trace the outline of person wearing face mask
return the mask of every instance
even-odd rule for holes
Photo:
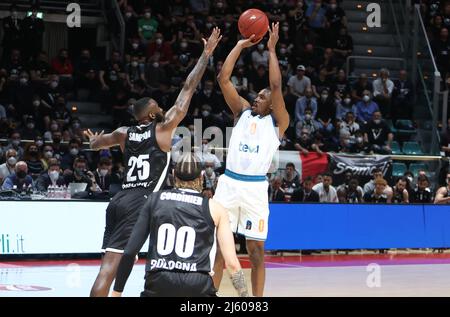
[[[132,6],[128,5],[125,9],[124,17],[125,23],[125,38],[128,39],[134,38],[139,36],[138,29],[138,20],[136,17]]]
[[[69,168],[74,165],[73,164],[76,158],[79,156],[83,155],[83,151],[82,153],[81,148],[82,145],[79,139],[71,139],[69,143],[68,152],[62,157],[61,162],[61,166],[64,170]]]
[[[144,11],[144,15],[138,21],[138,33],[141,40],[144,45],[145,45],[154,37],[152,36],[156,33],[159,24],[157,20],[152,17],[152,11],[150,7],[146,7]]]
[[[303,120],[306,112],[306,108],[311,110],[312,119],[315,119],[317,114],[317,99],[313,96],[313,92],[311,88],[309,87],[305,89],[305,95],[299,98],[298,99],[295,105],[295,118],[297,122]]]
[[[364,90],[362,100],[358,101],[356,105],[356,109],[357,119],[360,123],[365,124],[372,119],[374,113],[378,111],[379,112],[380,111],[378,105],[375,101],[372,100],[370,91],[366,90]]]
[[[217,179],[219,175],[215,172],[215,168],[213,160],[209,160],[205,163],[204,167],[204,171],[202,172],[203,184],[203,188],[210,188],[214,190],[215,190],[217,183]]]
[[[365,132],[364,137],[367,142],[372,145],[372,152],[380,154],[389,154],[392,152],[391,145],[394,137],[389,127],[386,122],[382,119],[381,112],[377,111],[373,113],[373,118],[365,127]]]
[[[363,132],[360,130],[355,132],[354,141],[351,145],[349,149],[349,153],[365,154],[369,154],[371,150],[370,146],[364,140],[364,136]]]
[[[146,56],[150,59],[157,60],[160,66],[165,66],[169,64],[169,63],[173,61],[173,53],[172,48],[169,42],[165,41],[162,33],[156,33],[154,39],[148,46],[146,52]]]
[[[107,157],[101,157],[98,163],[96,171],[94,173],[96,182],[100,188],[102,192],[109,192],[109,190],[111,182],[111,171],[112,165],[111,160]]]
[[[390,72],[386,68],[382,68],[379,74],[379,78],[373,81],[373,97],[374,99],[380,107],[381,112],[382,112],[384,117],[390,118],[391,114],[391,103],[393,91],[395,86],[393,81],[389,78]]]
[[[260,42],[261,43],[257,44],[256,49],[251,53],[251,57],[254,70],[258,70],[259,65],[263,65],[266,69],[268,66],[269,57],[269,53],[268,51],[265,47],[264,43]]]
[[[168,73],[166,72],[166,68],[162,65],[158,59],[157,55],[156,54],[153,58],[151,58],[146,66],[146,77],[148,85],[155,90],[159,88],[162,81],[167,81]],[[145,95],[140,95],[135,98],[139,99]],[[147,94],[147,96],[149,95],[151,94]]]
[[[294,145],[295,149],[305,155],[309,154],[309,152],[313,150],[312,149],[313,141],[310,133],[308,129],[302,129],[299,138],[297,138],[296,142]]]
[[[353,39],[348,33],[348,31],[346,27],[341,27],[338,34],[336,38],[332,44],[333,50],[337,63],[339,67],[342,67],[346,60],[346,58],[352,54],[354,48],[353,45]]]
[[[436,196],[434,202],[436,204],[449,204],[450,202],[450,172],[447,172],[446,179],[446,183],[444,186],[440,187],[436,193]]]
[[[345,120],[340,123],[340,133],[344,132],[349,134],[351,139],[354,140],[355,136],[355,133],[360,130],[360,128],[359,124],[355,121],[355,117],[353,112],[348,112],[346,115]]]
[[[244,67],[239,67],[235,75],[231,77],[231,80],[234,86],[240,95],[244,97],[246,99],[249,88],[249,84],[248,79],[245,75],[245,71]]]
[[[2,184],[3,180],[7,177],[15,172],[15,166],[17,162],[17,153],[14,149],[10,149],[6,151],[5,152],[5,163],[4,163],[0,165],[0,184]]]
[[[330,0],[325,15],[326,19],[326,23],[328,43],[334,43],[338,35],[340,28],[347,25],[347,19],[344,10],[338,5],[336,0]]]
[[[61,168],[59,162],[55,159],[51,159],[47,172],[42,174],[37,178],[36,183],[36,187],[37,191],[42,192],[46,192],[49,186],[58,186],[62,187],[67,185],[64,178],[61,173]]]
[[[317,121],[319,122],[320,129],[326,133],[331,133],[334,128],[332,122],[336,115],[336,107],[335,103],[333,99],[330,95],[330,91],[328,89],[324,89],[321,93],[320,98],[318,101]]]
[[[137,56],[132,56],[131,59],[130,63],[129,63],[125,66],[126,80],[129,87],[133,88],[134,83],[140,80],[144,82],[146,82],[145,73],[145,65],[139,62],[139,57]]]
[[[42,160],[41,154],[36,144],[34,143],[29,143],[26,148],[24,156],[24,160],[27,164],[28,168],[28,174],[31,175],[34,180],[44,171],[44,166]]]
[[[356,106],[353,102],[349,93],[345,93],[347,94],[344,94],[343,98],[335,98],[336,112],[336,119],[340,121],[341,121],[345,120],[347,113],[352,112],[355,116],[357,112],[357,110]]]
[[[2,190],[12,190],[16,191],[20,193],[26,191],[30,188],[33,189],[34,185],[32,177],[28,173],[28,167],[26,163],[22,161],[18,161],[15,166],[15,173],[12,174],[6,177],[2,185]]]
[[[15,131],[13,131],[10,136],[10,141],[8,145],[4,148],[4,151],[6,151],[10,149],[14,149],[16,151],[18,160],[22,158],[24,153],[24,150],[22,146],[21,145],[21,136],[19,132]]]
[[[36,124],[34,119],[32,116],[28,116],[25,122],[25,126],[20,130],[21,137],[26,140],[32,140],[36,138],[40,133],[36,128]]]
[[[149,46],[144,45],[141,41],[140,38],[136,37],[138,38],[134,38],[128,43],[125,54],[125,60],[130,60],[132,55],[133,56],[137,56],[138,58],[138,62],[141,63],[145,63],[146,59],[145,52],[144,48]]]
[[[314,134],[315,132],[319,131],[320,127],[320,126],[319,122],[315,120],[312,114],[312,110],[308,108],[307,108],[304,115],[302,119],[296,123],[296,136],[300,138],[301,136],[301,132],[303,129],[307,129],[310,133],[310,134]]]
[[[436,60],[437,66],[443,77],[450,71],[450,42],[449,31],[448,27],[442,27],[439,33],[439,37],[435,39],[432,43],[432,47]]]
[[[323,32],[326,25],[326,16],[325,18],[326,11],[326,7],[322,4],[322,0],[314,0],[312,5],[311,5],[307,8],[305,16],[307,17],[307,21],[308,25],[314,32],[318,34],[321,39],[324,39]]]
[[[21,47],[21,40],[22,36],[21,31],[21,26],[22,20],[19,16],[18,9],[16,5],[11,5],[10,10],[10,15],[4,18],[2,22],[3,26],[3,40],[2,44],[3,48],[3,58],[9,58],[12,49],[14,48]]]

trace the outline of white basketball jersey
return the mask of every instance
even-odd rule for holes
[[[233,129],[229,145],[226,166],[227,170],[239,174],[253,176],[265,176],[269,170],[273,157],[277,150],[280,144],[277,133],[277,128],[271,115],[263,117],[258,115],[254,116],[251,113],[251,109],[246,109],[241,115],[236,125]]]

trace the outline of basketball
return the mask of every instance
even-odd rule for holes
[[[264,37],[268,30],[269,22],[268,18],[265,13],[258,9],[249,9],[241,14],[238,21],[238,27],[240,32],[244,38],[249,38],[253,34],[255,34],[254,43]]]

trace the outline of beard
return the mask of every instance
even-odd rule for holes
[[[156,112],[154,121],[157,123],[164,122],[165,120],[165,115],[162,113],[157,113]]]

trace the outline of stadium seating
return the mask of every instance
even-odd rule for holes
[[[404,142],[403,147],[403,153],[407,155],[422,155],[424,154],[418,142]]]

